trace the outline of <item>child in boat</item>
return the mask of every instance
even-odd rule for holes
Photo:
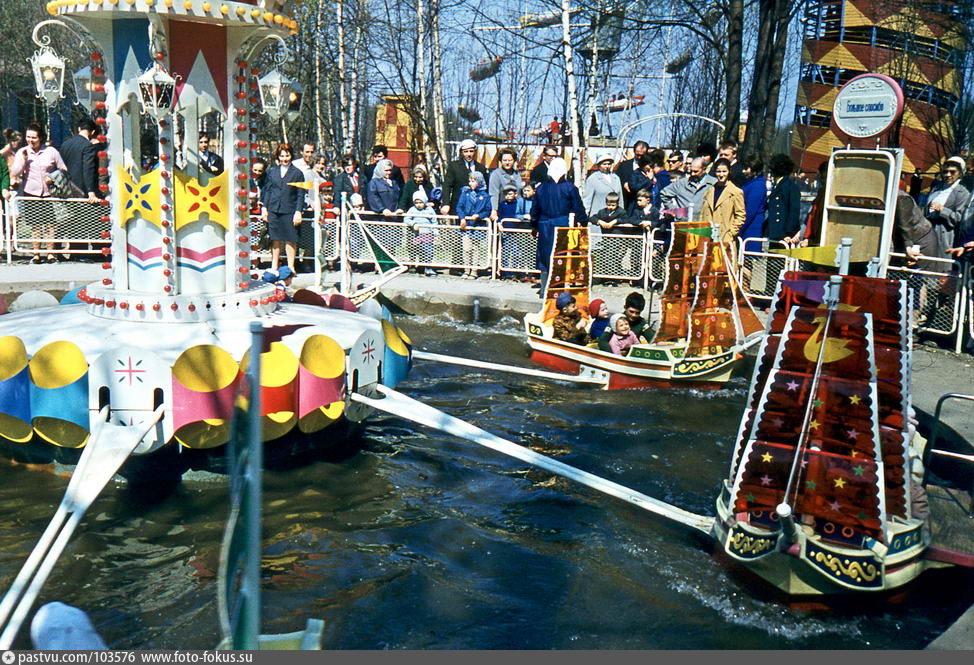
[[[627,317],[623,314],[614,314],[610,319],[609,323],[611,332],[609,344],[610,349],[613,354],[623,356],[627,355],[630,348],[639,342],[637,336],[631,331]]]
[[[648,341],[648,321],[642,316],[642,312],[645,307],[645,298],[641,293],[633,291],[626,298],[623,313],[627,319],[630,330],[640,341]],[[609,344],[613,333],[611,324],[608,329],[598,338],[598,346],[600,350],[607,352],[611,351]]]
[[[417,272],[430,276],[437,274],[429,265],[433,262],[434,245],[438,231],[435,225],[434,213],[428,206],[428,199],[423,187],[418,187],[412,196],[412,207],[405,213],[404,222],[411,230],[413,234],[410,240],[410,258],[420,264],[426,264],[425,268],[417,268]]]
[[[590,338],[596,340],[600,338],[607,328],[610,317],[607,306],[602,299],[593,299],[589,305],[589,311],[592,321],[589,333]]]
[[[262,281],[275,286],[277,293],[283,293],[285,300],[289,302],[292,300],[289,290],[292,284],[294,273],[288,266],[283,266],[278,269],[268,269],[262,276]]]
[[[580,344],[585,344],[588,338],[585,328],[585,322],[582,318],[582,313],[577,307],[575,298],[567,293],[560,293],[556,300],[556,306],[560,313],[553,318],[554,339]]]

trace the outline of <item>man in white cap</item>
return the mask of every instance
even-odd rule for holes
[[[614,158],[610,152],[606,151],[596,155],[595,162],[597,170],[592,172],[585,181],[583,203],[587,213],[590,217],[604,208],[607,194],[614,193],[621,198],[623,194],[622,184],[618,175],[611,171],[614,164]]]
[[[457,202],[459,201],[461,189],[466,186],[473,172],[479,171],[487,182],[489,174],[485,166],[476,161],[476,155],[477,145],[472,139],[466,139],[459,144],[459,158],[449,163],[446,171],[442,188],[441,206],[440,213],[444,215],[455,214]]]
[[[473,173],[480,172],[486,182],[489,174],[485,166],[476,161],[476,155],[477,145],[472,139],[466,139],[459,144],[459,158],[449,163],[445,175],[442,188],[440,215],[455,215],[462,188],[467,185]],[[462,252],[460,242],[452,243],[451,256],[451,263],[458,265],[462,262]],[[452,220],[448,223],[458,224],[457,220]]]
[[[955,234],[960,227],[972,194],[959,182],[966,169],[965,161],[959,155],[948,159],[944,165],[942,181],[935,184],[931,190],[925,216],[934,226],[934,230],[940,240],[940,246],[946,248],[955,247]]]

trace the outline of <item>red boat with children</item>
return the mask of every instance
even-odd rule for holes
[[[587,228],[557,228],[549,278],[541,312],[526,315],[524,321],[532,360],[556,370],[602,377],[608,389],[641,387],[668,384],[719,385],[728,380],[745,350],[759,341],[764,328],[742,290],[732,269],[733,253],[724,243],[711,238],[711,224],[699,222],[674,222],[667,256],[668,270],[661,296],[659,325],[654,333],[641,314],[646,302],[640,293],[629,294],[624,313],[609,317],[603,302],[590,300],[591,260]]]

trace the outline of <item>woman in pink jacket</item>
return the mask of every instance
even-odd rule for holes
[[[17,151],[14,160],[11,176],[20,181],[17,192],[19,196],[46,198],[51,196],[50,186],[52,181],[51,173],[58,170],[66,172],[66,166],[56,148],[46,145],[47,135],[43,126],[39,123],[29,123],[25,133],[26,145]],[[54,264],[57,260],[53,253],[54,249],[55,225],[50,221],[46,221],[33,229],[33,235],[37,238],[42,237],[48,239],[47,248],[48,252],[47,261]],[[32,245],[34,255],[30,263],[40,263],[40,241],[34,241]]]

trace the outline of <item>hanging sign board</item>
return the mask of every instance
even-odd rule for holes
[[[896,81],[886,75],[868,73],[854,77],[841,88],[836,96],[833,108],[833,118],[838,129],[849,137],[856,138],[869,138],[878,136],[888,131],[902,115],[904,108],[904,97],[902,89]]]

